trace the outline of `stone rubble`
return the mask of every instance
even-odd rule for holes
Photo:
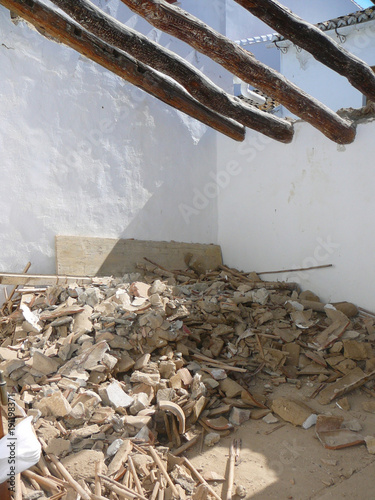
[[[61,498],[107,498],[111,491],[130,498],[156,498],[160,489],[169,498],[206,498],[212,495],[208,483],[178,456],[200,440],[202,446],[213,446],[246,420],[263,418],[266,423],[279,422],[274,415],[301,427],[315,412],[297,395],[301,384],[308,383],[314,388],[310,397],[325,405],[339,398],[338,405],[350,404],[343,396],[360,387],[372,394],[375,376],[374,327],[375,315],[361,312],[352,304],[325,305],[310,291],[300,292],[295,284],[261,281],[255,273],[245,274],[225,267],[199,275],[191,269],[172,273],[151,265],[140,264],[141,272],[118,278],[95,278],[92,285],[51,286],[44,291],[33,288],[23,292],[0,319],[0,368],[5,374],[8,391],[33,419],[35,430],[43,445],[44,455],[35,470],[33,482],[23,474],[24,490],[31,499],[38,488],[46,499],[61,491]],[[272,398],[273,387],[290,383],[297,393],[294,399]],[[263,392],[252,393],[252,382],[259,377],[265,382]],[[362,406],[366,412],[375,412],[373,400]],[[374,453],[373,438],[367,437],[366,443],[370,453]],[[340,434],[354,431],[355,425],[339,428]],[[71,474],[73,481],[61,481],[66,471]]]

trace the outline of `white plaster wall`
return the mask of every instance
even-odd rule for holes
[[[363,95],[349,83],[347,79],[318,62],[312,55],[303,50],[299,53],[292,44],[286,43],[287,52],[281,55],[281,73],[298,86],[328,106],[335,111],[344,107],[352,107],[357,108],[363,105]],[[375,66],[375,20],[365,23],[338,29],[338,32],[347,38],[342,44],[334,31],[325,32],[345,49],[358,57],[371,66]],[[285,111],[284,115],[291,115],[289,111]]]
[[[319,294],[324,301],[348,300],[374,311],[375,255],[374,218],[375,208],[375,179],[372,170],[375,147],[374,141],[375,125],[373,121],[358,126],[356,142],[344,147],[336,145],[306,123],[297,123],[295,137],[290,145],[284,145],[250,132],[245,143],[238,145],[224,139],[219,141],[218,156],[218,172],[231,171],[218,194],[219,238],[226,264],[248,271],[253,270],[260,272],[333,264],[335,267],[299,273],[289,273],[264,275],[264,279],[274,279],[300,282],[303,289],[311,289]]]
[[[207,182],[209,172],[216,169],[216,132],[151,97],[71,50],[46,39],[21,23],[17,27],[11,23],[8,10],[0,6],[0,153],[0,270],[19,273],[28,261],[32,262],[31,273],[55,273],[54,238],[56,234],[205,242],[217,242],[217,209],[214,203],[191,224],[187,224],[177,206],[192,199],[196,185]],[[107,10],[131,24],[142,25],[119,1],[104,2]]]

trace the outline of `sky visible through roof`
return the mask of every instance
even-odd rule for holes
[[[356,0],[357,3],[363,7],[367,7],[374,6],[373,2],[370,0]]]

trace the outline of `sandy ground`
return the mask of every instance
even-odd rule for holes
[[[260,420],[250,420],[234,431],[230,436],[223,438],[213,447],[199,446],[189,451],[188,456],[197,468],[212,471],[225,476],[230,444],[234,438],[241,439],[242,444],[239,463],[235,468],[235,484],[244,486],[246,493],[245,499],[260,500],[282,500],[286,499],[301,500],[323,500],[348,498],[352,499],[371,500],[375,499],[375,455],[369,454],[365,444],[339,450],[326,450],[315,435],[315,427],[305,430],[288,423],[271,433],[268,432],[282,423],[268,424]],[[334,403],[323,407],[314,400],[309,400],[308,396],[315,388],[305,382],[300,390],[288,384],[283,384],[275,389],[269,399],[278,396],[290,396],[302,400],[318,413],[330,414],[343,417],[347,420],[358,419],[364,429],[360,432],[363,436],[375,436],[375,415],[362,410],[362,402],[368,401],[370,396],[359,389],[347,396],[351,406],[350,411],[343,411]],[[219,495],[225,495],[226,484],[217,482],[214,487]]]

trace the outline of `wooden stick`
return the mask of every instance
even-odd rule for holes
[[[224,271],[231,274],[236,277],[249,284],[251,289],[259,289],[263,288],[271,290],[289,290],[293,291],[298,289],[298,283],[293,283],[274,281],[255,281],[242,274],[235,270],[233,270],[224,265],[220,265],[219,268]]]
[[[34,481],[36,480],[32,478],[28,478],[28,480],[32,487],[36,490],[40,489],[38,482]]]
[[[148,449],[152,457],[171,488],[173,494],[177,497],[179,496],[178,491],[176,487],[171,479],[160,458],[154,449],[150,446]]]
[[[158,491],[158,500],[164,500],[165,496],[165,489],[164,487],[160,487]]]
[[[347,78],[352,85],[371,100],[375,102],[375,76],[371,68],[362,60],[347,51],[343,48],[333,39],[320,30],[319,28],[303,20],[278,2],[271,0],[236,0],[236,2],[274,29],[288,40],[292,41],[294,44],[312,54],[314,58],[334,71]]]
[[[0,439],[5,436],[5,431],[3,421],[2,411],[3,407],[7,404],[8,398],[6,387],[6,383],[4,377],[4,373],[1,369],[0,374]],[[8,488],[8,480],[0,484],[0,500],[11,500],[11,494]]]
[[[282,424],[284,423],[280,424],[279,424],[271,429],[271,430],[264,432],[264,435],[268,435],[285,426],[287,424]]]
[[[263,348],[262,343],[261,345],[260,339],[258,334],[256,334],[256,339],[260,353],[261,357],[261,358],[264,362],[265,358]]]
[[[15,487],[14,500],[22,500],[22,493],[21,478],[20,474],[17,474],[15,477]]]
[[[50,471],[42,454],[41,454],[40,458],[37,464],[37,465],[41,472],[43,476],[47,477],[51,475]]]
[[[178,447],[181,446],[181,441],[179,429],[178,430],[175,416],[172,416],[172,428],[174,441],[172,438],[172,442]],[[184,426],[185,428],[185,423]]]
[[[21,476],[21,489],[23,497],[24,497],[28,494],[26,486]]]
[[[2,307],[2,312],[4,312],[6,308],[8,308],[8,304],[9,306],[11,301],[13,297],[13,296],[17,290],[18,286],[19,285],[15,285],[12,290],[8,297],[7,295],[5,304]],[[23,274],[27,273],[31,266],[31,262],[28,262],[23,271]],[[10,312],[12,311],[8,309],[9,311]],[[3,290],[6,291],[6,289]]]
[[[129,482],[130,472],[129,468],[127,469],[122,481],[122,485],[128,488],[129,488]]]
[[[207,488],[208,488],[210,492],[217,500],[221,500],[221,498],[213,489],[193,465],[186,457],[183,458],[184,462],[187,467],[191,470],[201,484],[205,484]]]
[[[54,463],[50,462],[48,463],[47,464],[48,468],[50,471],[51,476],[55,478],[59,478],[60,480],[64,480],[64,477]]]
[[[226,500],[232,500],[232,492],[234,481],[234,477],[235,455],[235,449],[234,440],[233,440],[230,446],[228,464],[227,490],[226,496]]]
[[[17,288],[17,294],[21,294],[25,295],[32,294],[37,294],[41,293],[46,292],[47,288],[47,287],[43,286],[45,287],[31,288]]]
[[[80,484],[75,480],[64,466],[60,463],[55,455],[51,454],[46,454],[53,464],[54,464],[61,474],[76,492],[81,496],[83,500],[90,500],[90,496]],[[46,448],[46,444],[41,440],[44,449]]]
[[[147,455],[147,453],[142,447],[137,445],[138,444],[132,443],[133,448],[137,451],[142,454]]]
[[[279,274],[283,273],[296,272],[312,270],[333,267],[333,264],[326,264],[328,265],[310,266],[312,267],[301,268],[282,270],[274,271],[260,272],[256,272],[257,275],[270,274]],[[239,0],[234,0],[237,1]]]
[[[111,488],[117,493],[128,498],[139,498],[142,500],[147,500],[147,498],[139,493],[129,488],[102,474],[97,475],[105,481],[111,484]]]
[[[50,499],[47,500],[59,500],[66,495],[66,491],[61,491],[63,492],[57,493],[54,495],[48,498]],[[109,499],[105,499],[103,500],[107,500]]]
[[[158,481],[156,481],[152,494],[150,498],[150,500],[156,500],[157,495],[158,497],[158,493],[160,486],[160,482]]]
[[[23,476],[29,479],[33,479],[35,481],[45,489],[53,493],[56,492],[60,492],[60,488],[57,485],[55,481],[50,478],[38,475],[30,470],[26,470],[22,472]]]
[[[199,440],[201,436],[201,434],[198,434],[195,436],[189,441],[185,443],[179,447],[173,450],[172,453],[173,455],[177,456],[181,454],[191,447],[195,445]]]
[[[137,490],[140,495],[144,496],[144,492],[142,487],[133,461],[131,455],[129,455],[128,460],[129,467],[131,472],[132,473],[135,484]]]
[[[196,353],[192,355],[193,358],[210,363],[218,367],[218,368],[222,368],[229,371],[233,371],[241,373],[247,373],[248,371],[246,369],[234,366],[232,366],[219,360],[214,359],[204,355],[197,353]]]
[[[101,496],[102,492],[102,489],[101,480],[99,476],[102,472],[103,465],[102,461],[98,460],[95,464],[95,493],[97,496]]]
[[[144,260],[155,266],[169,275],[171,275],[171,276],[180,274],[190,277],[190,275],[186,272],[184,270],[180,270],[178,271],[174,270],[170,271],[164,267],[160,265],[156,262],[146,257],[143,257]]]
[[[170,424],[168,416],[166,412],[165,411],[163,417],[166,433],[167,433],[168,441],[171,443],[173,443],[173,436],[171,431]]]
[[[375,317],[375,313],[363,308],[359,307],[358,306],[358,310],[368,315],[373,316]]]
[[[179,8],[173,6],[163,0],[120,0],[132,10],[143,17],[152,25],[184,41],[200,52],[206,55],[248,84],[253,85],[286,106],[289,110],[315,127],[332,140],[340,144],[353,142],[355,135],[355,129],[351,122],[343,119],[323,104],[309,95],[276,71],[256,59],[253,54],[241,47],[236,43],[208,26],[197,18]]]
[[[58,275],[27,274],[19,273],[0,273],[0,284],[5,285],[31,285],[35,286],[40,285],[46,285],[65,284],[76,283],[80,285],[92,283],[92,278],[86,277],[82,277]]]

